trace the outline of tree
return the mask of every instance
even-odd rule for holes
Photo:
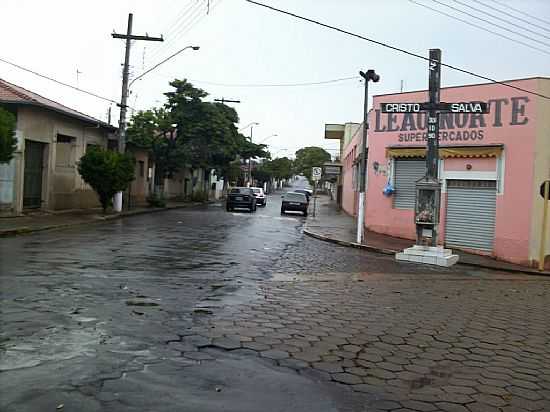
[[[98,195],[104,213],[111,204],[113,196],[118,192],[125,190],[134,178],[135,159],[130,155],[116,152],[99,148],[92,148],[78,161],[78,170],[85,182],[89,184]]]
[[[173,120],[171,114],[163,108],[155,109],[144,111],[140,111],[132,117],[130,124],[127,130],[128,142],[140,148],[148,150],[149,154],[155,165],[155,185],[162,186],[165,178],[171,177],[181,169],[185,164],[189,157],[183,144],[183,138],[178,138],[177,131],[173,126]]]
[[[8,163],[13,157],[15,151],[17,147],[17,141],[15,135],[16,123],[16,119],[14,115],[10,112],[0,107],[0,163]]]
[[[312,167],[322,167],[325,162],[328,162],[332,159],[329,153],[323,149],[319,147],[306,147],[301,149],[296,152],[296,158],[294,163],[295,173],[301,173],[308,178],[309,182],[313,185],[312,174]]]

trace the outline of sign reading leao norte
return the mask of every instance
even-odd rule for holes
[[[499,128],[509,126],[523,126],[529,124],[530,98],[526,96],[515,96],[489,99],[487,103],[489,107],[488,113],[470,112],[459,112],[443,111],[439,113],[439,140],[444,143],[456,143],[483,142],[488,128]],[[383,106],[374,110],[374,132],[396,132],[396,142],[401,143],[425,143],[428,138],[429,122],[427,112],[422,110],[424,103],[408,103],[420,105],[420,111],[415,111],[416,107],[411,111],[382,112]]]
[[[437,104],[423,103],[381,103],[381,109],[382,113],[418,113],[431,110],[441,111],[455,113],[482,113],[484,114],[489,113],[489,108],[487,103],[483,102],[460,102],[452,103],[442,102]]]

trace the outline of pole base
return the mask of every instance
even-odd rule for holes
[[[406,261],[449,267],[457,263],[459,259],[458,255],[452,253],[452,249],[446,249],[440,246],[436,247],[415,245],[409,248],[408,248],[401,252],[396,253],[395,258],[400,261]]]

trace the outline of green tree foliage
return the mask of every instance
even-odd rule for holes
[[[10,112],[0,107],[0,163],[8,163],[12,158],[17,146],[17,141],[15,135],[16,123],[16,119],[14,115]]]
[[[284,157],[266,161],[261,164],[257,169],[253,171],[253,175],[255,179],[262,183],[264,182],[268,182],[273,179],[288,179],[292,177],[293,173],[293,162],[289,158]]]
[[[237,113],[233,108],[223,104],[202,101],[208,94],[203,90],[195,87],[186,80],[176,79],[169,84],[175,90],[165,93],[167,101],[163,108],[140,112],[133,118],[128,130],[128,141],[149,150],[158,170],[162,172],[162,177],[169,177],[178,170],[186,166],[193,168],[203,168],[207,174],[213,168],[217,175],[228,178],[231,170],[230,164],[238,156],[244,158],[269,156],[265,145],[258,145],[247,141],[246,137],[239,133],[236,126],[239,120]],[[176,132],[172,135],[175,137],[168,142],[166,135],[170,136],[172,124],[176,124]]]
[[[135,161],[132,156],[98,148],[92,148],[81,158],[78,164],[78,170],[84,181],[90,185],[98,195],[104,214],[107,207],[111,205],[113,196],[118,192],[125,190],[134,178],[134,171]]]
[[[177,129],[173,127],[172,115],[163,108],[144,111],[141,111],[132,117],[130,124],[127,130],[128,141],[138,147],[148,150],[151,158],[154,162],[156,166],[155,181],[161,185],[164,178],[168,178],[179,171],[187,162],[189,157],[183,144],[183,139],[177,137]]]
[[[296,152],[296,158],[294,162],[294,169],[297,174],[301,173],[308,178],[309,182],[313,185],[312,174],[312,167],[322,167],[325,162],[328,162],[332,159],[329,153],[323,149],[319,147],[306,147],[301,149]]]

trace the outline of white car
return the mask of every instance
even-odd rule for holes
[[[261,206],[265,207],[266,206],[267,198],[263,190],[263,188],[257,187],[251,187],[251,188],[256,199],[256,205]]]

